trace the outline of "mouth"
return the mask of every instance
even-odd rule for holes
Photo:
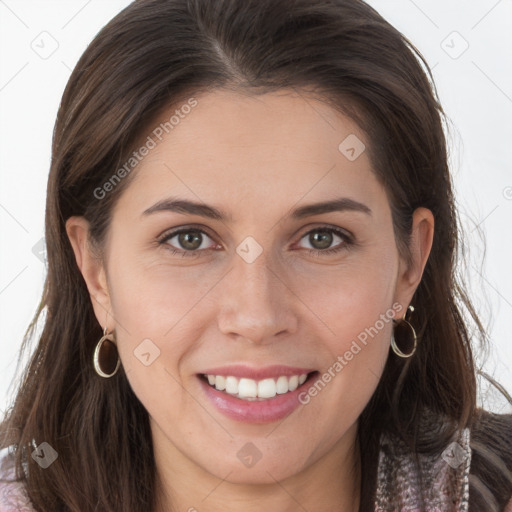
[[[297,373],[290,375],[285,374],[261,379],[256,379],[231,375],[221,375],[212,373],[204,374],[199,374],[199,378],[205,383],[213,389],[244,401],[268,401],[295,391],[313,378],[319,371],[311,371],[309,372]]]
[[[266,424],[282,420],[303,404],[299,398],[306,387],[320,375],[319,371],[302,368],[293,368],[286,366],[274,366],[258,370],[245,366],[233,366],[221,368],[211,369],[197,375],[205,396],[214,409],[233,420],[244,423],[255,424]]]
[[[198,379],[206,399],[217,411],[235,421],[253,424],[260,424],[269,423],[284,419],[303,404],[300,398],[312,380],[316,379],[320,375],[320,371],[309,368],[275,365],[257,368],[242,364],[207,369],[197,374]]]

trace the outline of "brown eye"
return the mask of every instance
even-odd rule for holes
[[[328,227],[322,227],[310,231],[303,236],[300,240],[306,240],[309,245],[309,251],[318,255],[323,255],[335,253],[347,248],[352,245],[352,238],[342,230]]]
[[[329,248],[333,241],[333,234],[327,230],[318,230],[309,234],[309,241],[315,248],[320,249],[325,249]]]
[[[205,251],[214,249],[211,246],[212,238],[206,233],[199,229],[188,228],[174,231],[163,236],[158,242],[163,245],[174,254],[180,254],[183,256],[198,256]],[[207,240],[211,241],[209,245]]]
[[[178,243],[182,246],[181,247],[187,250],[194,250],[198,249],[201,245],[202,241],[202,236],[200,232],[194,231],[179,233],[177,236]]]

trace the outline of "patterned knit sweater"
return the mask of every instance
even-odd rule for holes
[[[420,470],[418,470],[412,454],[400,440],[383,436],[380,445],[375,505],[374,512],[418,512],[424,510],[430,512],[468,512],[469,482],[469,474],[471,461],[470,434],[469,429],[464,429],[457,439],[449,444],[439,457],[420,456]],[[16,482],[8,483],[0,481],[0,512],[35,512],[22,483]],[[14,478],[14,471],[11,452],[6,448],[0,451],[0,479],[10,479]],[[512,512],[512,500],[511,500],[503,512]]]

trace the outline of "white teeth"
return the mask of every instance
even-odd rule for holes
[[[257,382],[254,380],[245,378],[241,378],[239,382],[238,389],[238,396],[241,398],[253,398],[257,397],[257,390],[258,392]]]
[[[298,376],[291,376],[289,380],[288,387],[289,391],[294,391],[298,386]]]
[[[233,394],[238,394],[238,379],[232,376],[228,376],[226,379],[226,387],[225,389],[226,393]]]
[[[223,376],[213,376],[215,381],[215,388],[218,390],[225,390],[226,386],[226,378]]]
[[[258,381],[252,379],[244,378],[239,379],[233,376],[207,375],[206,376],[210,385],[215,387],[218,391],[224,391],[229,394],[234,395],[241,399],[248,400],[268,399],[273,398],[278,394],[283,394],[296,389],[305,382],[307,378],[307,374],[302,374],[289,377],[285,376],[280,376],[277,380],[269,378]]]
[[[276,394],[276,384],[273,378],[269,378],[258,382],[258,397],[263,398],[273,398]]]
[[[287,392],[288,392],[288,379],[286,376],[282,376],[277,379],[276,386],[277,395],[278,394],[283,394]]]

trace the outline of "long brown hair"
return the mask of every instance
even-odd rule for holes
[[[377,441],[382,432],[396,432],[417,451],[437,452],[457,430],[471,425],[475,417],[475,371],[468,324],[473,322],[483,342],[486,334],[456,272],[459,233],[443,128],[444,112],[440,106],[430,69],[418,50],[372,8],[360,0],[142,0],[133,2],[101,30],[79,60],[65,89],[55,127],[47,193],[45,235],[47,247],[48,272],[40,305],[23,341],[27,346],[40,314],[47,313],[42,334],[20,381],[17,395],[1,426],[0,446],[16,445],[17,476],[26,482],[28,493],[38,511],[153,511],[156,473],[147,412],[133,392],[122,369],[111,379],[102,379],[93,371],[92,354],[102,332],[93,312],[90,295],[75,260],[64,223],[72,215],[84,216],[91,225],[91,242],[100,256],[113,207],[134,174],[122,180],[101,201],[93,194],[128,158],[146,128],[160,112],[194,95],[219,88],[243,89],[254,94],[287,88],[308,89],[357,122],[370,140],[368,151],[375,174],[385,187],[391,204],[397,247],[406,259],[413,211],[421,206],[431,209],[435,218],[435,237],[424,275],[412,301],[416,309],[411,319],[421,339],[416,354],[406,362],[390,356],[377,390],[360,418],[359,441],[362,448],[363,477],[361,510],[371,509],[375,480]],[[446,420],[446,429],[434,439],[423,439],[417,430],[426,411]],[[58,459],[44,471],[29,457],[34,446],[46,441],[58,452]],[[502,504],[507,483],[497,489]]]

